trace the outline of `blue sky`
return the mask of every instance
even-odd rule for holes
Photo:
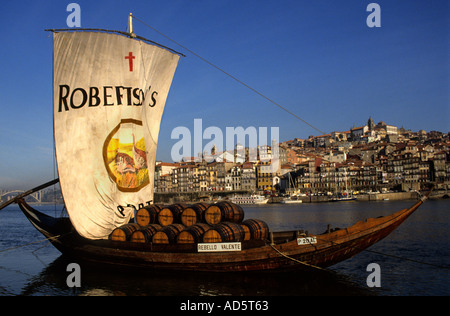
[[[449,80],[449,6],[446,0],[420,0],[377,1],[381,9],[381,28],[369,28],[366,23],[368,0],[331,1],[246,0],[80,1],[82,27],[125,30],[129,12],[274,100],[324,132],[341,131],[365,124],[370,116],[377,122],[381,121],[416,131],[420,129],[450,131]],[[52,40],[45,28],[66,28],[67,6],[71,1],[7,1],[2,2],[0,14],[0,34],[3,43],[0,48],[0,149],[0,188],[31,188],[55,177],[53,147],[52,98]],[[281,141],[296,137],[305,138],[319,133],[140,23],[135,20],[134,29],[137,34],[184,52],[188,56],[181,59],[173,81],[161,127],[157,159],[169,161],[171,148],[178,140],[171,140],[171,131],[178,126],[193,128],[195,118],[203,118],[203,128],[232,126],[279,127]]]

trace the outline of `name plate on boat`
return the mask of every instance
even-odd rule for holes
[[[317,242],[317,241],[316,237],[304,237],[302,238],[297,238],[297,244],[299,245],[303,245],[316,244]]]
[[[235,251],[241,251],[241,242],[231,242],[227,243],[199,243],[198,246],[198,252],[214,252]]]

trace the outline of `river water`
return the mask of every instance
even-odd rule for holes
[[[78,295],[107,295],[190,296],[288,296],[311,295],[362,295],[395,296],[437,295],[446,296],[450,294],[450,277],[449,273],[450,259],[449,235],[450,229],[450,200],[430,200],[423,205],[405,222],[389,236],[370,248],[352,258],[331,267],[327,271],[286,273],[240,273],[234,274],[157,272],[124,268],[95,266],[85,263],[79,263],[81,268],[81,288],[69,288],[66,281],[71,271],[67,272],[67,266],[71,262],[46,241],[38,242],[44,238],[28,221],[16,205],[11,205],[0,211],[0,296],[21,295],[69,296]],[[245,218],[256,218],[266,221],[272,231],[300,229],[307,230],[311,235],[325,232],[328,223],[333,227],[346,227],[366,218],[387,215],[412,205],[414,200],[403,201],[351,202],[290,205],[272,204],[261,206],[244,206]],[[379,265],[380,287],[368,287],[367,280],[373,270],[366,271],[371,262]],[[59,216],[62,206],[35,206],[41,211],[53,216]]]

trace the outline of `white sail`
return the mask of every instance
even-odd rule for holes
[[[131,205],[137,206],[153,200],[153,190],[155,159],[160,123],[168,93],[179,58],[179,56],[159,47],[121,35],[97,32],[54,32],[54,128],[56,153],[59,177],[62,191],[67,210],[74,227],[82,236],[92,239],[106,239],[113,229],[129,221],[133,209]]]

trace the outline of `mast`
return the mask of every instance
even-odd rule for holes
[[[348,196],[348,192],[347,181],[347,171],[345,171],[345,188],[347,196]]]
[[[128,24],[128,30],[130,34],[131,39],[136,37],[136,34],[134,34],[133,29],[133,23],[132,21],[133,17],[131,12],[129,13]]]

